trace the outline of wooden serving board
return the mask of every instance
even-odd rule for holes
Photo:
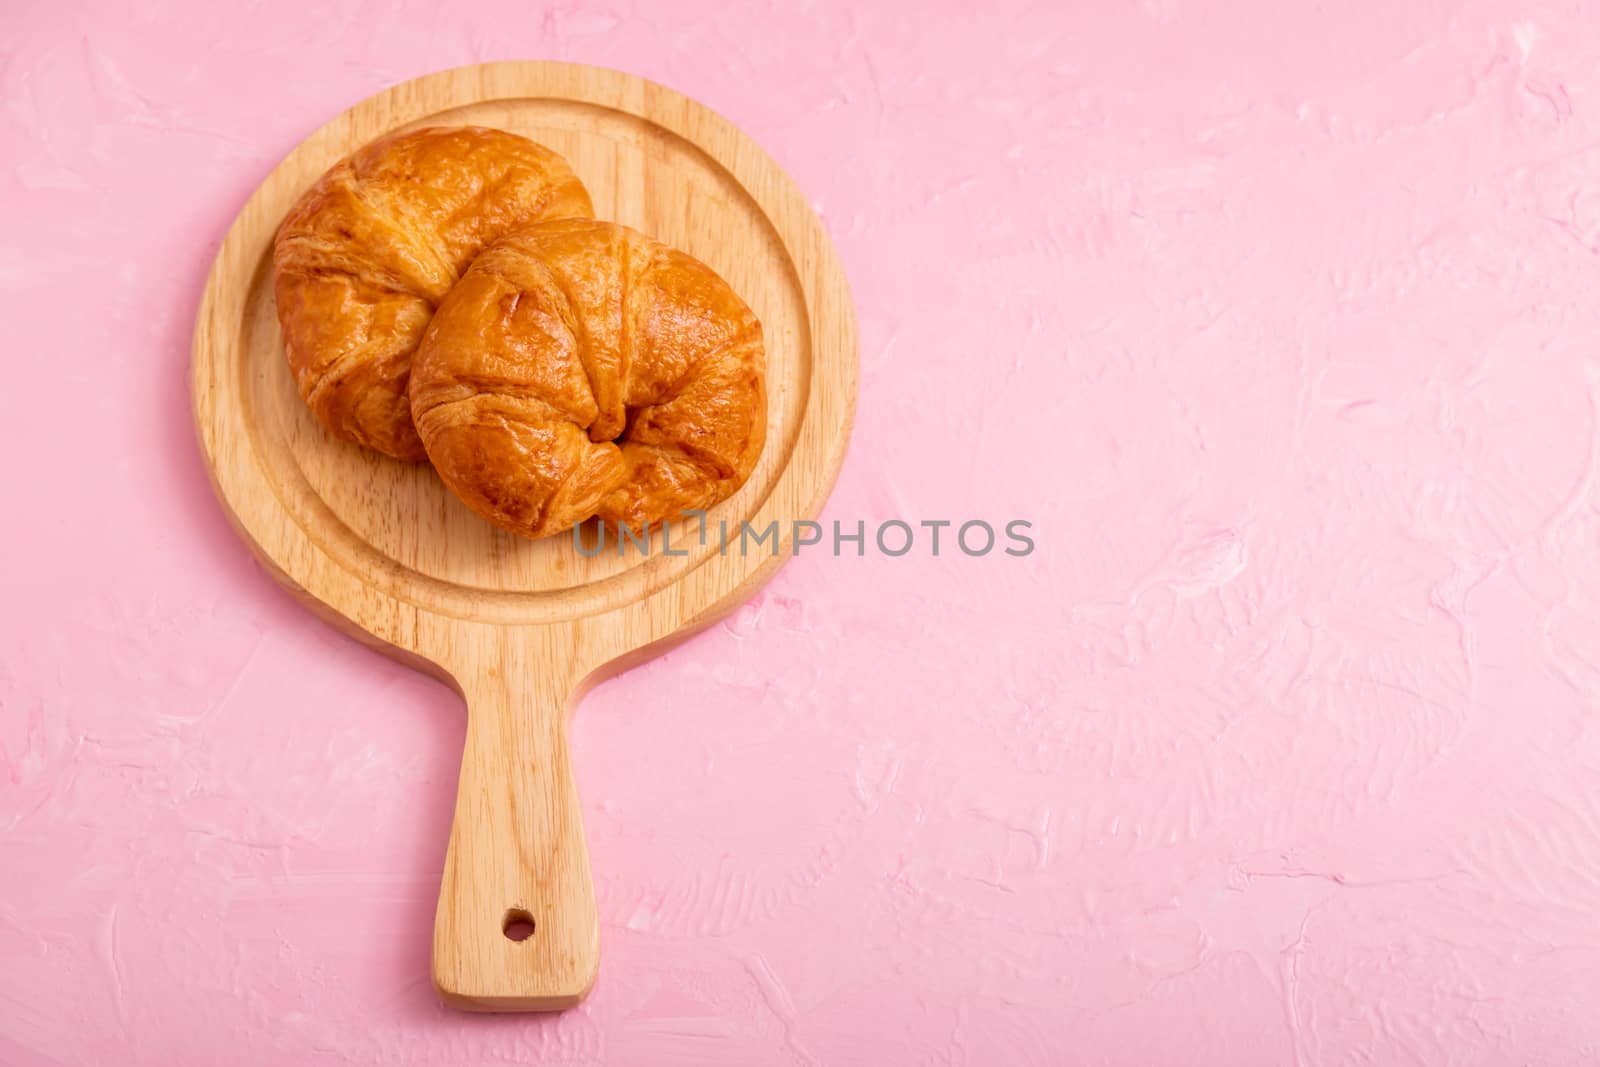
[[[478,1010],[551,1010],[575,1004],[590,988],[598,966],[598,923],[578,800],[566,750],[566,713],[586,686],[724,615],[752,593],[789,554],[793,524],[819,512],[842,461],[853,413],[857,368],[854,321],[845,281],[823,228],[799,191],[766,153],[727,121],[681,95],[636,77],[601,69],[550,63],[501,63],[447,71],[403,84],[366,100],[317,131],[276,168],[246,204],[222,245],[206,286],[194,336],[192,389],[197,430],[216,490],[238,532],[275,576],[331,622],[358,638],[454,685],[466,699],[469,724],[434,933],[433,977],[440,994],[455,1005]],[[405,127],[482,124],[523,134],[564,154],[591,192],[598,216],[636,227],[709,263],[744,297],[763,322],[769,361],[770,420],[766,448],[748,484],[708,516],[714,534],[700,545],[693,523],[674,539],[674,556],[634,548],[585,556],[566,535],[532,542],[500,531],[473,515],[443,487],[430,467],[395,461],[329,437],[299,398],[284,359],[271,288],[271,238],[290,204],[332,163],[372,139]],[[723,522],[780,525],[779,551],[720,552],[715,529]],[[505,930],[532,920],[533,934],[517,942]]]

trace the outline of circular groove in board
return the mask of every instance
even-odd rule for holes
[[[687,549],[689,556],[606,551],[591,557],[578,552],[569,536],[527,541],[482,522],[448,492],[427,466],[403,463],[331,438],[301,402],[285,366],[272,298],[269,242],[255,271],[243,309],[237,353],[252,441],[283,506],[323,551],[369,583],[421,608],[481,619],[486,608],[499,618],[544,620],[592,613],[665,587],[718,552],[718,537],[698,541],[698,522],[681,531],[673,550]],[[763,322],[769,358],[769,443],[749,482],[707,517],[711,529],[726,521],[734,530],[766,501],[793,450],[809,390],[812,367],[810,330],[795,264],[760,204],[718,163],[693,144],[647,119],[611,108],[546,98],[532,101],[502,100],[432,113],[402,125],[479,124],[509,129],[549,145],[573,161],[595,200],[597,214],[653,233],[709,263],[745,296]],[[437,514],[446,536],[428,541],[412,536],[417,516]],[[619,177],[631,167],[648,178],[631,194]],[[716,215],[714,225],[696,225],[695,215]],[[687,202],[696,211],[673,213],[671,205]],[[640,146],[650,168],[640,167]]]

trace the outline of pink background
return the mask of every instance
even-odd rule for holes
[[[8,348],[0,409],[6,517],[0,543],[0,1064],[832,1064],[1580,1064],[1600,1055],[1600,16],[1572,3],[1216,0],[966,5],[919,11],[827,0],[794,11],[644,3],[251,4],[10,1],[0,45],[0,309]],[[366,94],[435,68],[503,58],[563,58],[637,71],[703,100],[764,143],[818,206],[852,281],[863,339],[859,423],[828,518],[1030,518],[1039,546],[1031,558],[799,559],[726,624],[596,690],[577,713],[574,742],[602,914],[605,961],[592,999],[563,1017],[463,1017],[435,1004],[426,959],[464,717],[450,692],[317,624],[250,562],[212,499],[189,428],[188,339],[204,272],[249,190],[310,130]]]

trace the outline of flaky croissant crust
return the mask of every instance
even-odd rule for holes
[[[426,453],[413,425],[407,393],[412,356],[439,302],[483,247],[517,226],[546,219],[594,214],[589,196],[564,159],[543,146],[501,130],[465,127],[424,129],[382,138],[336,164],[292,207],[277,235],[274,248],[275,296],[289,363],[304,400],[334,434],[399,458],[420,461]]]
[[[702,262],[626,227],[601,221],[568,219],[523,227],[484,250],[439,306],[415,355],[410,385],[411,412],[429,457],[444,482],[476,512],[519,535],[538,537],[560,532],[592,516],[639,529],[677,518],[684,509],[706,508],[730,496],[747,480],[764,446],[767,417],[764,351],[760,323],[731,287]]]

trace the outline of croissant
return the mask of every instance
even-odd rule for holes
[[[284,220],[274,245],[275,295],[288,361],[305,402],[334,434],[404,460],[422,460],[426,455],[411,418],[407,392],[412,357],[438,303],[484,246],[517,226],[545,219],[594,214],[588,194],[561,156],[522,137],[490,128],[427,128],[380,139],[336,164],[303,195]]]
[[[602,221],[570,219],[523,227],[484,250],[439,306],[414,358],[410,386],[411,412],[429,457],[444,482],[473,510],[501,527],[531,538],[558,533],[591,516],[639,530],[724,500],[747,480],[764,445],[766,429],[765,355],[760,322],[729,285],[703,263],[627,227]]]

